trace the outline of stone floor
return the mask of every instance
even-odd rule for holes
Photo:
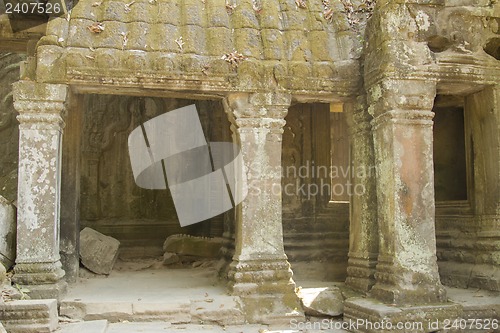
[[[119,263],[116,269],[107,277],[88,276],[80,278],[79,282],[70,286],[68,293],[61,303],[60,309],[61,323],[60,333],[84,332],[89,333],[116,333],[205,332],[209,333],[284,332],[288,333],[297,332],[347,332],[334,325],[342,319],[311,318],[308,322],[291,323],[285,327],[271,327],[256,325],[245,325],[243,313],[239,310],[239,298],[228,295],[225,286],[216,278],[213,266],[192,268],[166,268],[155,262],[137,263]],[[453,302],[458,302],[471,311],[480,311],[484,308],[495,309],[500,314],[500,293],[469,289],[447,288],[449,299]],[[296,285],[304,288],[324,288],[343,284],[310,280],[301,281],[299,273]],[[89,324],[94,321],[95,329],[78,327],[78,325]]]

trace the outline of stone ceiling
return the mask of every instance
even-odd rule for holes
[[[178,0],[80,0],[67,17],[55,18],[48,23],[46,36],[40,40],[37,50],[36,80],[43,82],[68,83],[79,86],[114,86],[177,90],[204,91],[217,94],[232,91],[259,91],[280,90],[306,96],[335,96],[341,98],[355,94],[360,85],[361,77],[358,58],[361,52],[361,40],[351,25],[340,1],[311,0],[306,2],[291,0],[272,1]],[[29,77],[35,75],[28,71],[25,75]]]

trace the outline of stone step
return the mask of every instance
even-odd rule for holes
[[[96,320],[94,321],[87,321],[75,323],[63,324],[57,332],[58,333],[106,333],[108,328],[108,320]]]
[[[48,299],[46,300],[18,300],[7,302],[0,302],[0,320],[4,326],[5,330],[10,333],[48,333],[54,331],[58,325],[57,302],[55,299]]]
[[[297,330],[290,330],[289,328],[285,330],[270,330],[266,325],[253,325],[247,324],[243,325],[229,326],[209,325],[203,324],[179,324],[175,325],[161,322],[130,322],[126,323],[111,323],[106,333],[177,333],[256,333],[260,332],[271,333],[301,333]]]
[[[148,321],[160,321],[173,324],[179,324],[198,323],[202,322],[223,325],[231,325],[243,324],[245,321],[244,313],[241,309],[240,301],[238,297],[226,296],[217,296],[217,297],[188,301],[178,301],[177,303],[159,302],[130,301],[102,302],[72,301],[62,301],[60,307],[60,316],[66,317],[75,320],[89,321],[92,320],[107,320],[112,323],[127,321],[131,322]]]

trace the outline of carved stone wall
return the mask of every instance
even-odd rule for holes
[[[102,95],[86,95],[84,100],[85,108],[83,126],[81,196],[81,208],[82,228],[88,226],[121,240],[124,254],[131,254],[133,249],[134,255],[140,256],[158,254],[165,239],[169,235],[181,233],[208,236],[218,236],[222,234],[222,217],[216,217],[210,220],[184,228],[180,227],[170,192],[166,190],[148,190],[139,188],[135,183],[130,163],[127,142],[130,132],[144,122],[168,111],[195,103],[198,109],[207,141],[221,141],[222,131],[229,131],[229,124],[219,102],[153,98],[146,98],[144,111],[139,110],[138,98],[122,96]]]

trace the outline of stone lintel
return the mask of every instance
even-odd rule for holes
[[[354,325],[348,328],[356,333],[404,333],[408,332],[417,333],[422,333],[435,332],[443,329],[445,324],[445,320],[449,320],[452,322],[460,317],[463,311],[462,306],[458,304],[448,303],[437,303],[422,305],[413,305],[400,307],[383,303],[371,298],[350,298],[344,302],[344,320]],[[396,325],[407,325],[400,328]]]
[[[49,333],[55,331],[58,326],[57,300],[53,299],[46,299],[44,300],[18,300],[4,303],[0,303],[0,320],[4,325],[6,329],[9,333]]]

